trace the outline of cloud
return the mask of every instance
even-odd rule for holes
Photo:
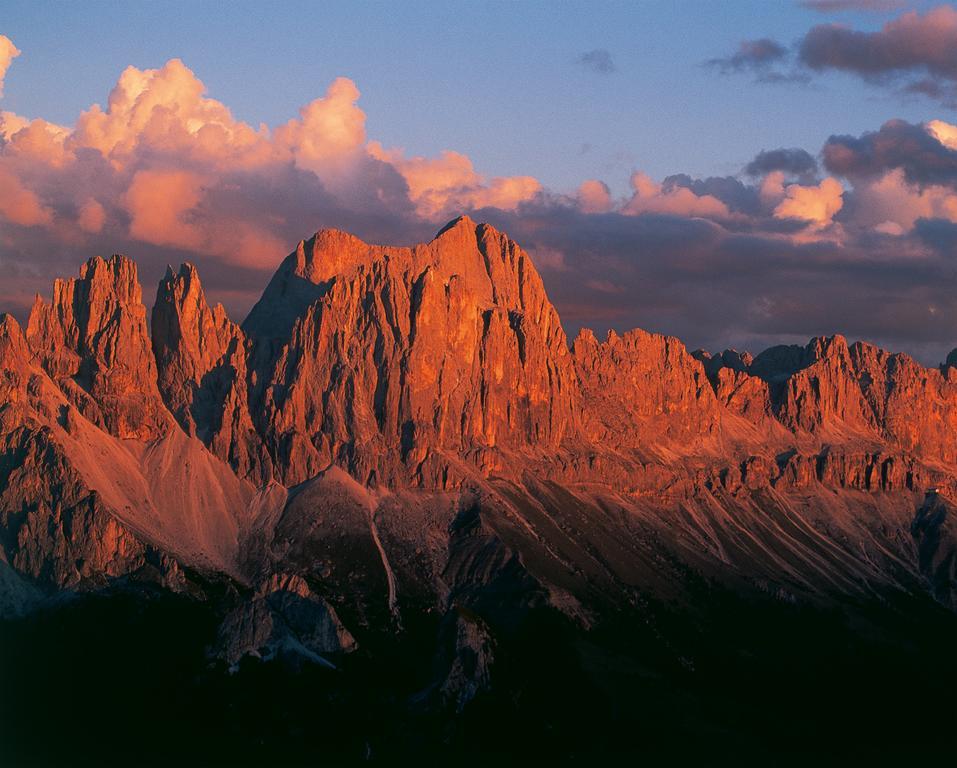
[[[842,241],[814,239],[804,241],[775,233],[733,232],[712,221],[665,214],[622,215],[617,213],[587,214],[557,199],[529,212],[484,211],[482,216],[509,233],[532,252],[561,253],[561,270],[543,268],[544,283],[571,336],[583,325],[600,333],[637,327],[678,336],[690,346],[719,350],[731,346],[758,352],[773,343],[803,343],[812,335],[840,332],[912,354],[934,365],[952,348],[957,332],[957,296],[952,288],[957,224],[947,228],[938,220],[919,220],[913,232],[894,237],[870,231]]]
[[[791,66],[791,51],[780,43],[768,38],[744,41],[732,55],[712,59],[705,63],[725,74],[752,73],[758,82],[773,83],[811,82],[811,74],[832,71],[842,71],[859,77],[873,85],[890,88],[906,98],[921,96],[930,98],[949,108],[957,107],[957,7],[942,5],[923,13],[909,11],[872,32],[859,31],[843,24],[820,24],[809,29],[796,44],[796,59]],[[802,5],[824,12],[855,10],[890,11],[897,3],[860,0],[810,0]],[[787,70],[780,69],[785,63],[792,67]]]
[[[16,176],[0,166],[0,188],[4,189],[0,197],[0,215],[12,224],[27,227],[52,224],[53,219],[53,213],[50,208],[43,205],[37,195],[31,190],[25,187]]]
[[[940,120],[933,120],[927,123],[926,128],[941,144],[950,149],[957,151],[957,125],[950,124]]]
[[[726,73],[753,70],[762,70],[770,65],[782,61],[787,55],[787,49],[775,41],[768,38],[741,41],[736,52],[728,57],[712,59],[707,63]]]
[[[950,188],[938,185],[916,185],[908,182],[903,168],[896,168],[877,178],[866,180],[857,184],[854,191],[855,221],[862,226],[896,234],[901,234],[912,229],[919,219],[938,219],[957,222],[957,192]]]
[[[363,153],[366,140],[365,125],[365,115],[357,105],[360,94],[354,82],[345,77],[338,77],[328,88],[325,96],[314,100],[300,110],[300,118],[291,120],[286,124],[277,128],[274,133],[274,141],[280,152],[288,152],[298,166],[319,173],[340,170],[350,165]]]
[[[900,9],[905,4],[900,0],[802,0],[800,6],[823,13],[833,13],[849,11],[886,12]]]
[[[908,182],[916,184],[934,184],[947,185],[957,188],[957,150],[954,146],[955,127],[942,121],[933,121],[926,125],[915,125],[902,120],[887,121],[877,132],[869,132],[857,137],[844,135],[829,137],[823,149],[824,164],[829,172],[852,178],[880,177],[894,169],[901,169]]]
[[[406,158],[400,149],[386,150],[377,142],[371,142],[368,149],[372,156],[393,166],[407,183],[410,198],[420,216],[431,219],[454,215],[460,211],[495,206],[509,211],[532,199],[541,192],[541,185],[535,178],[524,176],[495,178],[488,180],[474,170],[471,160],[463,154],[448,150],[434,158],[416,157]]]
[[[784,189],[785,197],[775,208],[773,214],[775,218],[786,219],[798,219],[809,222],[819,229],[831,225],[834,215],[843,207],[843,187],[839,181],[829,177],[816,186],[805,186],[798,184],[790,184]]]
[[[168,245],[189,250],[199,250],[202,245],[202,233],[197,227],[185,220],[185,215],[195,208],[202,198],[203,178],[195,174],[183,170],[170,171],[140,170],[134,176],[132,182],[124,197],[124,203],[131,217],[129,232],[135,239],[158,245]]]
[[[251,125],[236,118],[183,62],[175,59],[155,69],[126,68],[104,102],[82,112],[70,127],[0,111],[0,309],[26,311],[35,291],[49,291],[50,274],[73,274],[78,260],[96,253],[126,252],[137,259],[147,296],[169,262],[199,261],[207,292],[239,318],[258,296],[270,273],[299,239],[326,225],[346,229],[369,241],[403,244],[428,240],[445,220],[464,212],[502,228],[523,245],[542,270],[550,294],[570,332],[582,324],[621,330],[636,326],[679,335],[693,345],[758,347],[816,333],[846,332],[932,357],[957,335],[957,297],[953,296],[955,192],[951,173],[956,127],[940,120],[917,126],[893,123],[858,137],[832,137],[822,154],[830,177],[819,182],[813,154],[794,148],[760,152],[741,176],[698,178],[678,172],[657,181],[638,169],[631,175],[631,194],[616,197],[604,182],[590,178],[564,195],[525,175],[492,177],[475,167],[470,157],[450,149],[433,157],[416,156],[375,141],[354,82],[341,77],[279,126]]]
[[[14,58],[22,53],[7,36],[0,35],[0,97],[3,96],[4,81],[7,72]]]
[[[781,171],[791,176],[798,177],[810,177],[817,173],[818,167],[817,161],[806,150],[798,148],[782,148],[774,150],[760,151],[744,170],[746,174],[753,177],[763,176],[774,171]]]
[[[653,181],[646,173],[634,172],[630,180],[633,191],[631,199],[622,207],[621,212],[627,215],[639,215],[649,213],[683,216],[726,219],[731,217],[731,213],[726,204],[711,194],[698,195],[693,190],[683,186],[673,185],[666,187]]]
[[[541,183],[528,176],[485,178],[464,155],[449,151],[435,158],[406,158],[400,150],[387,150],[367,138],[365,112],[358,106],[359,90],[349,78],[336,78],[321,96],[301,108],[297,116],[272,129],[239,121],[225,104],[207,95],[205,85],[181,60],[173,59],[156,69],[125,68],[104,105],[92,104],[70,127],[0,112],[0,178],[4,192],[0,206],[6,253],[19,248],[18,237],[49,258],[70,259],[77,246],[137,252],[143,245],[215,258],[223,263],[268,271],[309,228],[337,225],[380,240],[425,236],[443,216],[487,206],[511,209],[541,193]],[[37,228],[46,229],[47,248]],[[163,262],[176,256],[156,254]]]
[[[605,49],[595,49],[579,54],[575,62],[584,68],[600,74],[608,75],[615,72],[617,68],[610,52]]]
[[[79,209],[77,221],[80,227],[84,232],[91,233],[97,233],[101,231],[104,225],[106,218],[106,213],[104,207],[92,197],[83,203]]]
[[[814,71],[839,70],[855,74],[876,83],[910,78],[907,88],[912,92],[922,92],[946,102],[952,102],[957,96],[957,9],[944,4],[923,14],[911,11],[885,24],[878,32],[864,32],[838,25],[818,25],[808,31],[799,45],[799,60]]]
[[[604,213],[610,211],[614,205],[607,184],[597,180],[585,180],[578,188],[577,197],[580,210],[586,213]]]
[[[802,83],[808,80],[807,75],[798,71],[786,71],[779,68],[790,60],[790,52],[784,45],[770,38],[740,41],[736,51],[729,56],[710,59],[703,63],[725,75],[749,73],[754,75],[757,82],[768,83]]]

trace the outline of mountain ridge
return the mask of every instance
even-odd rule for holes
[[[141,617],[163,605],[186,614],[168,628],[199,648],[183,659],[201,696],[235,675],[246,684],[278,669],[334,669],[352,683],[370,673],[370,696],[400,721],[457,723],[490,704],[529,722],[561,703],[583,716],[576,697],[595,693],[623,713],[636,705],[619,680],[643,688],[658,674],[683,691],[699,665],[717,680],[730,659],[759,657],[768,622],[783,621],[779,643],[819,625],[835,643],[860,644],[911,671],[909,615],[952,632],[957,604],[957,365],[931,368],[838,335],[759,353],[689,351],[679,339],[637,329],[600,340],[584,329],[570,343],[527,252],[493,227],[459,217],[429,242],[409,248],[370,245],[342,232],[323,231],[297,244],[242,325],[207,300],[196,266],[170,267],[159,282],[149,324],[134,261],[122,256],[87,261],[77,278],[56,281],[51,302],[38,298],[24,329],[11,315],[0,315],[0,619],[19,633],[66,614],[98,616],[97,599]],[[578,671],[567,691],[552,684],[556,668]],[[551,691],[532,706],[515,702],[514,691]],[[709,630],[729,638],[723,656],[710,648]],[[725,609],[740,617],[741,627],[726,626]],[[139,675],[148,679],[150,660],[137,660]],[[361,721],[366,702],[348,709]],[[410,670],[403,679],[381,666]]]

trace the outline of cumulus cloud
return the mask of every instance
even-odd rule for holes
[[[594,49],[578,55],[576,63],[587,69],[600,74],[610,74],[618,70],[611,54],[607,49]]]
[[[940,120],[917,126],[891,123],[860,137],[831,137],[822,154],[829,177],[819,181],[814,155],[797,148],[761,151],[740,176],[697,178],[678,172],[657,181],[638,169],[631,176],[631,194],[616,196],[603,181],[591,178],[566,194],[546,189],[531,176],[490,177],[453,149],[431,157],[414,156],[372,140],[356,83],[341,77],[291,119],[273,128],[239,121],[180,60],[152,69],[126,68],[103,106],[92,105],[70,127],[0,111],[0,309],[24,311],[36,290],[48,291],[50,274],[73,274],[78,260],[96,253],[126,252],[137,259],[148,294],[169,261],[198,260],[208,292],[239,318],[257,297],[269,273],[300,238],[323,226],[341,227],[373,242],[411,243],[427,239],[448,219],[463,212],[501,227],[530,251],[570,332],[582,324],[623,330],[637,325],[682,336],[691,344],[757,346],[815,333],[847,332],[930,356],[957,335],[952,284],[956,213],[953,165],[957,127]],[[932,319],[920,313],[931,304],[939,310]]]
[[[14,58],[22,53],[7,36],[0,35],[0,98],[3,94],[4,80],[7,72]]]
[[[746,174],[753,177],[760,177],[775,171],[781,171],[791,176],[807,178],[817,173],[818,167],[817,161],[806,150],[799,148],[781,148],[772,150],[761,151],[755,157],[744,169]]]
[[[880,231],[892,234],[900,234],[912,230],[919,219],[941,219],[957,223],[957,192],[950,188],[938,185],[914,185],[907,180],[904,169],[896,168],[877,178],[867,180],[855,186],[855,221],[862,226],[871,226]]]
[[[101,231],[105,222],[106,214],[104,207],[95,199],[91,198],[83,203],[79,209],[77,221],[81,229],[85,232],[93,234]]]
[[[435,158],[408,157],[368,140],[358,87],[349,78],[336,78],[321,96],[302,107],[297,116],[276,127],[252,126],[235,118],[228,106],[208,95],[204,84],[181,60],[174,59],[156,69],[125,68],[103,106],[95,104],[81,113],[71,127],[0,111],[0,224],[4,239],[0,256],[6,265],[12,253],[33,250],[47,259],[71,259],[78,245],[138,253],[144,245],[189,256],[211,256],[225,265],[268,271],[299,238],[318,226],[343,226],[371,238],[385,240],[426,235],[445,216],[490,205],[509,210],[541,193],[539,181],[527,176],[484,178],[464,155],[448,151]],[[176,254],[155,252],[157,263],[176,259]],[[4,67],[17,51],[6,41]]]
[[[400,149],[386,150],[377,142],[371,142],[368,149],[372,156],[388,163],[400,173],[408,186],[409,196],[421,217],[434,219],[438,217],[454,215],[457,211],[493,207],[511,210],[535,197],[543,189],[536,179],[527,176],[509,177],[498,177],[488,180],[474,170],[471,160],[465,155],[449,150],[434,158],[416,157],[406,158]]]
[[[954,146],[955,127],[942,121],[934,121],[925,125],[915,125],[902,120],[890,120],[878,130],[855,137],[846,135],[830,137],[823,148],[824,165],[830,172],[853,178],[880,177],[890,170],[900,168],[909,182],[919,184],[942,184],[957,187],[957,150]]]
[[[726,204],[713,195],[707,194],[699,195],[687,187],[675,185],[665,186],[654,181],[646,173],[634,172],[630,180],[633,191],[631,199],[627,201],[620,211],[627,215],[636,215],[648,213],[667,214],[682,216],[726,219],[731,217],[731,213]]]
[[[818,228],[826,227],[832,222],[834,215],[843,207],[843,187],[838,180],[828,177],[815,186],[805,186],[798,184],[788,185],[784,190],[784,198],[775,208],[773,214],[775,218],[789,219],[797,219],[809,222]]]
[[[31,190],[25,187],[15,175],[0,165],[0,188],[4,189],[0,197],[0,215],[12,224],[28,227],[51,224],[53,219],[53,213],[50,208],[43,205],[37,195]]]
[[[604,213],[612,210],[613,204],[609,188],[606,184],[598,180],[586,180],[578,188],[577,197],[579,208],[586,213]]]
[[[875,232],[845,241],[796,238],[769,233],[735,232],[707,220],[663,214],[624,215],[590,215],[554,200],[533,214],[486,211],[483,216],[530,248],[534,258],[540,251],[563,256],[541,266],[545,285],[572,336],[582,325],[601,333],[635,327],[679,336],[688,346],[719,350],[729,346],[756,351],[775,343],[805,343],[810,335],[840,332],[915,355],[928,364],[937,364],[951,348],[957,335],[957,294],[952,290],[957,224],[946,228],[939,219],[919,219],[914,232],[894,237]]]
[[[941,120],[933,120],[927,123],[927,129],[941,144],[950,149],[957,150],[957,125],[950,124]]]

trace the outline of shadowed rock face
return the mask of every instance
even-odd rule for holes
[[[636,330],[602,340],[583,330],[571,347],[529,256],[503,233],[463,217],[450,223],[431,242],[408,248],[369,245],[348,234],[323,230],[290,253],[241,327],[208,303],[195,266],[169,270],[158,286],[149,333],[134,263],[124,257],[89,260],[77,279],[56,282],[51,304],[38,299],[25,332],[9,315],[0,317],[0,555],[0,605],[23,611],[45,590],[91,590],[131,578],[210,600],[208,578],[229,583],[228,597],[214,604],[220,627],[211,646],[232,666],[248,655],[326,661],[430,626],[434,669],[416,702],[461,710],[493,688],[502,639],[524,631],[532,617],[555,616],[578,632],[598,631],[613,617],[643,615],[651,599],[691,607],[713,588],[805,606],[891,595],[955,607],[953,500],[957,491],[957,367],[923,368],[908,357],[835,336],[757,354],[689,352],[679,340]]]

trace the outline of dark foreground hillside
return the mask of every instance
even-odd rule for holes
[[[480,765],[537,762],[590,765],[614,755],[657,763],[694,759],[704,764],[883,764],[945,761],[954,756],[957,619],[930,601],[813,610],[775,601],[746,601],[720,590],[703,596],[693,615],[650,603],[644,613],[609,617],[591,632],[579,632],[555,612],[541,611],[500,637],[490,668],[491,685],[456,713],[454,704],[442,704],[427,690],[435,680],[435,623],[424,621],[400,637],[370,637],[359,652],[340,658],[335,670],[289,658],[265,662],[247,658],[233,674],[207,656],[218,624],[209,603],[133,587],[107,595],[85,595],[2,626],[2,742],[5,765],[130,765],[192,765],[332,765],[364,762],[433,764],[437,761]]]

